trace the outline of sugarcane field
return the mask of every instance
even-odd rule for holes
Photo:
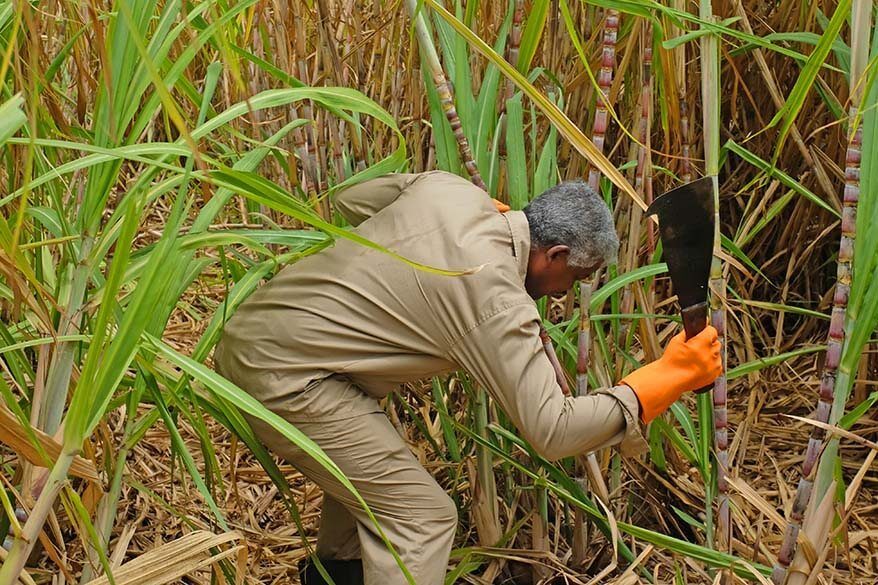
[[[0,0],[0,540],[0,585],[550,585],[875,585],[878,578],[878,2],[858,0]]]

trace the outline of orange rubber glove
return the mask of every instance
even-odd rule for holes
[[[630,373],[620,382],[632,388],[640,403],[642,421],[648,423],[665,411],[686,392],[699,389],[713,382],[722,372],[722,363],[720,355],[720,345],[715,327],[707,326],[704,330],[690,340],[686,341],[685,332],[681,332],[672,338],[661,357],[657,360]]]
[[[503,213],[510,211],[511,207],[509,205],[505,204],[498,200],[492,198],[492,202],[493,202],[498,212]]]

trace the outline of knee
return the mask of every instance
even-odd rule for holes
[[[457,508],[453,500],[446,493],[442,492],[434,499],[434,504],[430,508],[427,514],[419,519],[416,515],[415,521],[427,523],[434,527],[437,535],[449,533],[453,534],[456,530],[458,519],[458,513]]]

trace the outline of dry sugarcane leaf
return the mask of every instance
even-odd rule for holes
[[[872,450],[869,454],[853,480],[852,480],[845,493],[845,510],[849,510],[865,476],[875,458],[878,451]],[[822,568],[831,550],[831,544],[830,535],[826,535],[822,549],[815,563],[813,563],[811,573],[808,578],[805,585],[814,585],[822,572]],[[847,514],[845,514],[840,526],[836,528],[832,536],[837,532],[845,527],[847,520]],[[848,546],[853,547],[861,538],[855,539],[849,534],[848,541]],[[869,538],[874,534],[878,534],[878,531],[866,531],[865,537]],[[829,526],[825,529],[829,532]]]
[[[856,434],[836,426],[811,419],[794,415],[782,414],[784,416],[810,424],[825,430],[831,434],[848,439],[874,450],[878,450],[878,443],[873,442],[863,438]]]
[[[822,551],[832,528],[832,522],[835,516],[834,497],[836,484],[833,480],[819,504],[815,503],[816,499],[812,499],[805,517],[799,537],[799,546],[789,570],[788,585],[804,585],[811,571],[812,565],[818,561],[820,556],[817,551]]]
[[[135,536],[136,524],[127,524],[118,538],[117,542],[110,559],[110,566],[114,572],[123,565],[123,560],[131,540]]]
[[[760,494],[745,481],[740,478],[728,478],[727,481],[730,486],[736,490],[749,502],[778,527],[782,529],[786,526],[786,522],[783,518],[770,503],[765,500]]]
[[[644,563],[651,556],[655,548],[652,544],[648,545],[634,561],[614,583],[616,585],[632,585],[642,583],[635,572],[636,568]]]
[[[864,461],[853,480],[849,484],[845,494],[845,506],[846,512],[850,510],[856,495],[860,488],[866,474],[871,468],[872,463],[878,454],[877,450],[871,450]]]
[[[617,564],[619,556],[618,551],[618,544],[620,541],[620,535],[617,521],[614,515],[606,503],[600,498],[596,498],[597,503],[600,505],[606,515],[607,521],[609,525],[612,540],[613,552],[613,564]],[[651,551],[653,547],[650,544],[644,552],[646,555],[646,551]],[[639,558],[631,567],[635,566],[640,560]]]
[[[163,585],[174,581],[187,574],[238,553],[240,545],[231,548],[217,555],[211,555],[209,549],[240,539],[241,535],[235,531],[216,535],[207,531],[195,531],[175,540],[166,543],[124,564],[112,574],[117,585]],[[109,585],[108,577],[104,576],[90,581],[88,585]]]
[[[13,413],[4,405],[0,404],[0,440],[36,466],[44,467],[46,463],[30,441],[27,433]],[[73,475],[100,484],[100,478],[93,462],[76,455],[69,471]],[[43,449],[54,461],[60,456],[62,449],[61,444],[51,437],[38,429],[32,429]]]

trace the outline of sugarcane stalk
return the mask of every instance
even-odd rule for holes
[[[66,444],[50,473],[48,480],[36,504],[30,513],[20,535],[16,536],[12,547],[0,570],[0,585],[13,585],[18,582],[18,578],[26,563],[29,555],[37,541],[57,496],[67,480],[67,475],[77,453],[67,449]]]
[[[472,182],[487,192],[488,189],[478,170],[467,139],[463,131],[462,124],[454,104],[452,88],[444,72],[432,39],[424,21],[423,15],[418,11],[418,0],[406,0],[406,5],[414,22],[415,33],[422,56],[429,69],[435,86],[438,93],[442,109],[450,125],[456,139],[461,157]]]
[[[641,108],[640,121],[640,140],[635,179],[635,189],[648,205],[653,199],[653,173],[651,139],[654,110],[654,96],[653,55],[654,33],[651,21],[646,20],[641,29],[641,85],[640,104]],[[651,354],[655,357],[659,346],[659,342],[652,319],[644,319],[639,321],[646,356]],[[655,283],[651,280],[646,291],[637,288],[633,291],[645,314],[654,314],[655,296]],[[656,238],[655,223],[650,221],[647,224],[647,254],[652,255],[656,246]]]
[[[520,46],[522,35],[522,23],[524,19],[525,9],[523,0],[515,0],[512,24],[508,48],[508,62],[515,67],[517,67],[520,50]],[[515,85],[511,79],[507,79],[505,90],[505,97],[501,104],[501,115],[505,108],[505,101],[509,99],[513,96]]]
[[[497,491],[495,477],[493,471],[493,456],[488,448],[480,444],[477,448],[477,467],[475,476],[479,479],[473,487],[473,509],[475,522],[480,539],[484,544],[493,546],[499,542],[502,536],[496,495]],[[478,434],[484,439],[488,439],[488,396],[484,389],[478,388],[475,394],[475,404],[476,426]]]
[[[714,250],[710,273],[710,321],[718,331],[724,372],[727,364],[727,349],[725,341],[726,321],[724,298],[726,287],[720,255],[721,251],[718,176],[720,141],[720,129],[719,62],[718,39],[715,34],[707,33],[701,39],[702,81],[702,111],[705,140],[704,144],[705,174],[712,177],[714,204]],[[726,475],[728,435],[727,426],[727,380],[722,373],[716,380],[710,396],[703,394],[698,396],[699,426],[704,437],[710,437],[708,425],[712,424],[714,446],[716,450],[716,460],[718,521],[715,535],[713,529],[712,487],[709,478],[705,478],[707,535],[710,541],[718,540],[720,549],[728,549],[731,544],[729,509]],[[717,22],[712,10],[711,0],[703,0],[700,4],[700,18],[706,22]],[[701,456],[709,457],[709,451]],[[727,572],[726,579],[731,576]]]
[[[587,281],[583,280],[579,282],[580,294],[580,313],[577,346],[577,362],[576,395],[581,396],[588,392],[588,373],[590,338],[590,326],[589,309],[592,287]],[[588,536],[586,532],[585,514],[580,508],[576,508],[574,514],[573,540],[572,551],[572,562],[575,567],[583,564],[587,557],[587,550]],[[576,468],[577,480],[584,483],[584,476],[588,471],[592,462],[597,463],[593,454],[588,455],[585,470],[578,459]]]
[[[620,15],[618,10],[608,9],[605,16],[601,50],[600,69],[597,80],[599,89],[596,99],[595,117],[593,123],[592,142],[599,151],[603,153],[608,128],[610,95],[615,65],[615,57]],[[589,307],[592,290],[591,282],[579,281],[580,293],[580,317],[577,350],[577,395],[585,395],[588,390],[588,379],[589,351],[591,340],[590,330]],[[577,462],[577,480],[585,484],[585,477],[590,477],[593,488],[605,502],[609,502],[609,494],[595,455],[591,453],[586,457],[584,463],[580,457]],[[574,530],[572,554],[573,565],[581,565],[587,557],[587,538],[584,512],[577,508],[574,514]],[[600,172],[590,164],[588,175],[588,184],[596,193],[600,193]]]
[[[577,371],[577,395],[585,395],[588,390],[588,379],[589,351],[591,340],[590,313],[589,315],[590,302],[593,290],[592,284],[582,279],[579,284],[580,290],[580,314],[578,334]]]
[[[675,64],[675,74],[677,86],[677,95],[680,118],[680,134],[681,144],[680,177],[684,184],[692,180],[690,117],[687,95],[686,43],[682,43],[674,50]],[[674,8],[678,10],[685,10],[685,0],[674,0]],[[676,26],[672,24],[672,36],[676,36],[680,33]]]
[[[651,203],[652,198],[651,130],[653,85],[652,76],[653,43],[653,29],[651,21],[646,20],[641,29],[641,81],[639,135],[640,142],[635,177],[635,189],[647,204]],[[648,249],[650,253],[655,249],[655,232],[653,222],[647,222],[647,237]]]
[[[852,280],[852,269],[856,231],[856,217],[860,188],[860,168],[863,133],[859,108],[863,90],[859,81],[864,67],[855,65],[856,55],[850,73],[851,99],[849,110],[849,138],[846,153],[845,185],[843,190],[841,232],[837,265],[837,279],[828,334],[826,355],[814,419],[822,423],[829,423],[836,392],[838,370],[845,342],[845,321]],[[823,428],[813,426],[805,452],[800,479],[777,561],[772,570],[772,582],[776,585],[783,585],[787,580],[788,570],[796,555],[798,535],[812,495],[818,459],[823,448],[826,433]],[[861,24],[854,26],[854,36],[869,18],[869,2],[855,2],[852,7],[852,22]],[[852,40],[852,47],[859,47],[856,43]],[[864,28],[868,35],[868,23]]]
[[[73,342],[57,342],[49,367],[45,387],[45,393],[40,405],[39,428],[53,436],[60,426],[72,373],[75,347]],[[80,252],[80,257],[73,271],[69,303],[61,315],[58,331],[59,337],[79,332],[78,322],[82,319],[81,311],[90,274],[91,268],[88,261],[88,257],[94,245],[94,238],[86,236],[83,240]]]
[[[540,469],[540,481],[535,482],[534,509],[531,535],[532,539],[531,545],[533,550],[549,553],[548,528],[548,517],[546,488],[542,486],[546,471]],[[565,396],[570,396],[570,389],[564,370],[557,357],[549,334],[541,322],[539,334],[546,354],[555,372],[557,382]],[[556,53],[555,49],[558,11],[557,0],[552,0],[549,19],[549,41],[551,45],[550,55],[554,57]],[[549,575],[542,564],[533,564],[532,569],[532,577],[534,582],[541,582]],[[555,84],[550,80],[546,89],[549,100],[555,103]],[[557,70],[552,62],[549,69]],[[569,290],[568,295],[573,293]]]
[[[603,153],[609,116],[608,111],[609,98],[614,74],[616,45],[620,19],[620,14],[618,10],[608,9],[605,19],[600,66],[597,82],[600,90],[597,96],[595,114],[593,126],[592,143]],[[600,171],[591,164],[588,175],[588,184],[594,191],[599,192]]]

